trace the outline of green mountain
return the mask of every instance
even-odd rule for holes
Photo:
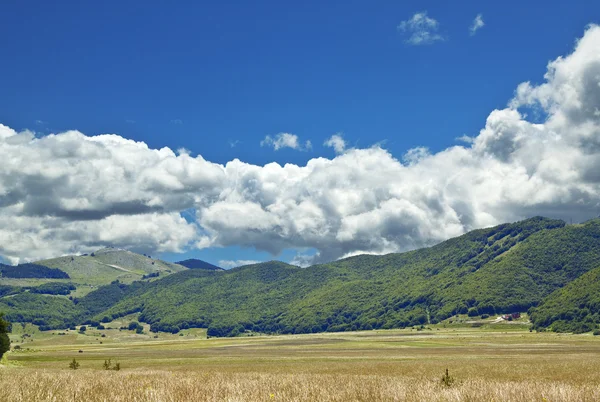
[[[104,248],[88,255],[74,256],[67,256],[15,266],[0,265],[0,311],[6,312],[8,320],[20,322],[33,322],[45,329],[71,326],[86,320],[89,316],[95,313],[96,309],[85,304],[78,305],[79,299],[90,292],[101,289],[100,296],[106,292],[104,288],[115,282],[121,285],[125,283],[137,283],[142,280],[160,278],[177,272],[186,271],[186,267],[123,250],[112,248]],[[103,302],[103,308],[120,299],[107,297]]]
[[[577,225],[566,225],[561,221],[537,217],[523,221],[474,231],[431,247],[404,253],[379,256],[362,255],[324,264],[303,268],[275,261],[245,266],[229,270],[184,269],[153,281],[118,281],[99,288],[70,302],[63,296],[15,294],[9,287],[0,299],[0,311],[6,310],[9,318],[16,316],[32,321],[32,309],[37,307],[37,320],[47,327],[57,327],[90,321],[106,321],[132,313],[139,313],[139,320],[151,324],[152,330],[174,332],[190,327],[207,327],[210,336],[232,336],[248,330],[271,333],[299,333],[400,327],[437,322],[459,313],[474,315],[525,311],[539,305],[532,316],[541,317],[546,298],[551,299],[558,289],[569,289],[568,284],[600,266],[600,219]],[[92,276],[99,265],[125,267],[119,252],[106,251],[85,257]],[[84,280],[80,272],[61,265],[74,280]],[[551,321],[539,320],[538,327],[550,325]],[[45,304],[31,297],[44,297]],[[62,317],[52,311],[61,311]]]
[[[195,269],[216,270],[223,270],[223,268],[217,266],[201,260],[197,259],[186,259],[188,260],[180,261],[176,262],[176,264],[183,266],[190,269]]]
[[[108,284],[113,281],[130,282],[141,279],[145,275],[155,273],[164,275],[185,270],[183,266],[155,259],[148,256],[137,254],[126,250],[111,248],[104,248],[88,255],[76,256],[68,256],[39,261],[36,264],[52,268],[57,268],[67,273],[70,277],[72,282],[79,284],[95,286]]]
[[[197,326],[208,327],[211,335],[231,335],[246,330],[289,333],[401,327],[439,321],[458,313],[483,314],[524,311],[540,303],[547,295],[600,264],[600,221],[594,220],[582,225],[565,226],[564,222],[542,218],[533,218],[525,221],[471,232],[432,247],[405,253],[380,256],[364,255],[306,268],[300,268],[277,262],[262,263],[220,272],[182,272],[153,283],[128,295],[106,311],[106,315],[117,316],[136,311],[141,312],[140,319],[150,323],[155,330],[170,331]]]
[[[582,275],[562,288],[557,290],[548,296],[538,307],[531,309],[531,320],[535,329],[548,328],[557,332],[568,332],[581,333],[590,331],[598,327],[600,323],[600,267]]]

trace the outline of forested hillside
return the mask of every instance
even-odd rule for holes
[[[471,232],[433,247],[406,253],[381,256],[365,255],[303,269],[275,262],[252,265],[224,272],[206,273],[188,272],[176,274],[125,297],[107,312],[117,315],[140,310],[141,318],[157,330],[173,331],[190,326],[206,326],[212,335],[231,335],[245,330],[288,333],[400,327],[439,321],[457,313],[501,313],[526,310],[542,301],[548,294],[600,264],[600,221],[594,220],[582,225],[565,226],[564,222],[535,217],[525,221]]]
[[[580,333],[594,330],[600,323],[600,267],[584,274],[564,287],[555,291],[545,299],[541,305],[531,310],[531,318],[534,328],[539,329],[547,327],[558,332],[571,332]]]
[[[34,294],[30,292],[16,294],[13,288],[3,289],[6,296],[0,299],[0,311],[6,311],[10,319],[44,321],[45,327],[56,328],[86,321],[105,321],[139,311],[139,320],[150,324],[153,331],[176,332],[187,327],[207,327],[211,336],[233,336],[245,331],[276,333],[298,333],[403,327],[437,322],[459,313],[474,315],[525,311],[540,304],[549,295],[600,265],[600,219],[577,225],[567,225],[563,222],[544,218],[533,218],[524,221],[474,231],[432,247],[405,253],[380,256],[363,255],[305,268],[274,261],[227,270],[187,269],[154,281],[137,281],[129,284],[116,281],[71,301],[63,297]],[[538,328],[556,321],[535,318]],[[534,317],[542,317],[544,304],[535,310]]]
[[[31,278],[66,279],[70,278],[67,273],[57,268],[51,268],[41,265],[28,263],[26,264],[22,264],[15,266],[0,264],[0,277],[7,278],[20,278],[18,279]]]

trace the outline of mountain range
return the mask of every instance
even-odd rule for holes
[[[0,278],[0,311],[6,312],[8,320],[33,322],[43,329],[62,328],[84,323],[109,322],[116,318],[135,313],[140,321],[151,324],[151,330],[173,332],[192,327],[205,327],[211,336],[234,336],[244,332],[277,333],[301,333],[395,328],[436,323],[458,314],[473,316],[529,311],[533,329],[572,332],[585,332],[597,328],[600,317],[600,218],[569,226],[562,221],[539,217],[473,231],[434,246],[404,253],[381,255],[361,255],[323,264],[302,268],[281,262],[273,261],[224,270],[199,260],[170,263],[122,250],[104,249],[87,256],[62,257],[33,264],[63,271],[70,278]]]

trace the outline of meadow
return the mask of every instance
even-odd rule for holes
[[[204,329],[185,330],[181,335],[144,333],[114,329],[100,330],[90,329],[84,334],[74,331],[38,331],[30,324],[24,328],[17,325],[11,338],[20,349],[7,354],[0,372],[1,401],[291,401],[481,401],[600,401],[600,338],[588,334],[578,335],[529,332],[528,325],[519,322],[492,324],[492,318],[484,324],[463,322],[408,329],[278,336],[254,336],[231,338],[207,338]],[[105,370],[103,364],[108,359],[121,365],[121,371]],[[77,371],[68,368],[73,358],[81,365]],[[125,320],[110,324],[114,328],[127,324]],[[447,368],[451,378],[441,381]]]

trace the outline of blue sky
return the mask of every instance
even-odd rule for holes
[[[334,150],[322,145],[331,134],[342,133],[347,145],[363,149],[379,142],[398,159],[409,149],[423,145],[435,153],[456,144],[456,137],[478,135],[492,109],[504,108],[520,82],[542,83],[548,61],[569,53],[587,25],[600,20],[600,2],[507,1],[503,2],[352,1],[160,2],[131,2],[19,1],[0,4],[0,91],[0,123],[18,130],[31,129],[39,136],[75,129],[89,135],[112,133],[147,144],[151,148],[183,148],[212,162],[223,164],[236,158],[251,164],[262,165],[273,162],[303,165],[315,157],[334,158]],[[166,259],[198,257],[216,264],[219,260],[261,260],[273,258],[269,253],[255,251],[252,247],[231,246],[188,251],[182,255],[164,253]],[[403,32],[399,25],[421,11],[438,23],[435,33],[443,39],[424,45],[409,44],[410,32]],[[262,139],[284,132],[296,135],[313,146],[302,151],[261,146]],[[469,29],[478,13],[485,24],[471,36]],[[296,251],[286,250],[278,258],[291,261]]]

